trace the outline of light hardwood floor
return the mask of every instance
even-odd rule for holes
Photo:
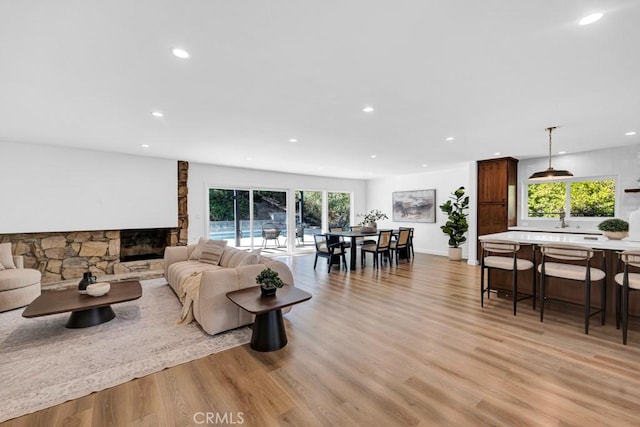
[[[510,301],[493,297],[483,309],[479,302],[479,267],[419,253],[412,262],[375,271],[369,266],[351,273],[335,269],[328,275],[322,259],[314,272],[312,255],[285,258],[295,273],[297,286],[313,294],[313,299],[297,306],[286,317],[289,345],[274,353],[257,353],[245,345],[4,423],[3,426],[154,426],[215,425],[269,426],[273,425],[318,426],[544,425],[611,426],[640,425],[640,326],[631,324],[628,346],[623,346],[611,313],[604,327],[594,320],[589,335],[584,335],[581,311],[550,304],[541,323],[529,300],[520,303],[517,317],[512,316]],[[209,413],[211,424],[202,423]]]

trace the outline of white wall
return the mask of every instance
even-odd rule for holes
[[[195,242],[202,236],[206,236],[208,229],[208,188],[264,189],[289,191],[289,198],[293,197],[293,190],[304,190],[313,191],[324,190],[340,192],[353,192],[354,213],[364,212],[366,204],[366,192],[367,182],[363,180],[347,179],[339,179],[315,176],[283,173],[221,166],[195,163],[190,163],[188,184],[189,192],[188,200],[189,220],[189,243]],[[289,215],[290,221],[294,215]]]
[[[418,174],[382,178],[369,181],[367,191],[367,211],[374,209],[379,209],[388,215],[390,219],[377,222],[379,228],[397,228],[401,226],[414,227],[414,247],[416,252],[428,253],[447,256],[448,252],[448,238],[440,228],[446,221],[446,215],[441,212],[438,206],[446,201],[452,192],[461,186],[466,188],[471,201],[475,200],[475,185],[471,186],[475,181],[475,176],[471,177],[472,167],[466,164],[448,170],[429,172]],[[392,222],[392,193],[397,191],[420,190],[436,189],[436,223],[426,223]],[[474,244],[469,237],[471,232],[475,233],[475,220],[469,217],[470,232],[467,236],[468,242],[463,245],[463,258],[469,258],[469,244]],[[469,211],[475,211],[475,201]]]
[[[589,177],[612,176],[617,179],[616,196],[616,217],[627,220],[631,212],[640,208],[640,193],[625,193],[624,188],[638,188],[637,180],[640,176],[640,145],[632,145],[552,157],[552,168],[570,170],[577,177]],[[532,159],[520,160],[518,167],[518,225],[538,226],[559,225],[559,219],[526,219],[527,206],[526,202],[528,177],[535,172],[547,169],[548,165],[548,157]],[[596,229],[597,225],[602,220],[568,219],[571,227],[578,225],[583,229]]]
[[[0,142],[0,179],[2,190],[0,197],[0,233],[42,232],[177,227],[177,162],[173,160],[18,143]]]

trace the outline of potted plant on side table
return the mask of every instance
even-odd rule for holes
[[[469,202],[469,197],[465,195],[465,187],[460,187],[454,191],[447,202],[439,206],[442,212],[446,213],[448,217],[445,225],[440,227],[445,234],[449,236],[449,259],[457,261],[462,260],[462,249],[460,245],[467,241],[465,235],[469,228],[467,218],[468,214],[464,212],[468,210]]]
[[[620,219],[613,218],[602,221],[598,226],[599,230],[603,231],[603,233],[608,239],[617,240],[624,238],[628,236],[629,224],[628,222]]]
[[[256,278],[256,283],[260,284],[261,288],[262,296],[275,296],[277,288],[281,288],[284,284],[276,271],[266,268],[260,272]]]

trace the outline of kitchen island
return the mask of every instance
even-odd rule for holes
[[[508,231],[504,232],[478,236],[479,241],[488,240],[506,240],[518,242],[523,244],[518,256],[522,258],[533,259],[532,250],[536,251],[536,263],[540,262],[541,257],[537,246],[545,244],[570,244],[586,246],[601,251],[597,253],[592,260],[592,266],[602,268],[603,262],[606,269],[607,277],[606,298],[607,322],[615,322],[615,285],[614,276],[619,271],[618,260],[618,253],[627,250],[640,250],[640,242],[625,239],[619,240],[613,240],[601,235],[548,232],[530,231]],[[583,305],[584,297],[584,287],[579,282],[555,278],[548,278],[546,295],[550,298]],[[492,276],[492,288],[505,290],[505,295],[511,288],[511,273],[504,271],[493,271]],[[525,293],[531,293],[531,272],[520,272],[518,278],[519,291]],[[632,293],[629,305],[629,313],[636,316],[640,316],[640,300]],[[600,306],[600,293],[595,285],[592,289],[591,302],[592,306]],[[539,286],[539,274],[536,286]]]

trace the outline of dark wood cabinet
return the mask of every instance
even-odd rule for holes
[[[478,236],[493,233],[507,231],[509,226],[517,226],[517,168],[518,160],[513,158],[503,158],[478,161],[478,180],[477,191],[478,197],[477,224]]]

